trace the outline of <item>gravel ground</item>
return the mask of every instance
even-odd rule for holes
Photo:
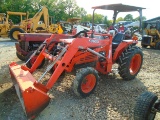
[[[144,91],[150,91],[156,94],[160,99],[160,73],[159,75],[160,70],[159,66],[160,60],[160,51],[148,48],[149,49],[143,49],[144,56],[144,60],[142,68],[136,79],[129,81],[123,81],[115,70],[115,74],[111,74],[107,76],[100,76],[101,78],[94,93],[90,96],[84,99],[77,98],[73,92],[71,88],[74,76],[67,74],[64,78],[62,77],[58,80],[49,93],[52,98],[50,103],[39,115],[35,120],[45,120],[43,119],[52,120],[98,120],[133,120],[133,110],[135,103],[136,98]],[[14,61],[20,64],[24,63],[16,57],[14,43],[9,40],[5,39],[0,39],[0,109],[0,120],[26,120],[26,118],[23,111],[11,81],[8,69],[8,64]],[[35,73],[34,72],[34,77],[38,78],[44,70],[41,70]],[[158,113],[155,119],[156,120],[160,119],[160,115]],[[46,77],[47,80],[49,78],[50,74],[49,73]]]

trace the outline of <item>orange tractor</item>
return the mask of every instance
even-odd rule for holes
[[[84,30],[73,36],[65,34],[53,34],[42,43],[37,50],[33,52],[28,56],[24,65],[19,65],[13,61],[9,66],[10,72],[16,91],[24,110],[26,114],[29,119],[34,119],[37,114],[38,114],[49,104],[50,100],[48,93],[63,72],[71,73],[76,76],[73,82],[73,90],[76,95],[80,97],[86,97],[90,95],[95,90],[99,77],[98,73],[106,75],[112,72],[112,65],[116,63],[119,65],[118,69],[121,77],[125,80],[130,80],[134,79],[139,72],[141,68],[143,60],[143,54],[140,48],[135,45],[138,43],[137,38],[133,38],[129,40],[122,40],[121,42],[117,42],[116,39],[112,41],[112,36],[108,34],[102,34],[86,33]],[[36,69],[43,67],[46,58],[51,61],[46,70],[37,81],[31,74],[36,71]],[[50,71],[53,72],[50,78],[45,85],[43,81],[45,74]],[[96,7],[100,8],[101,6]]]

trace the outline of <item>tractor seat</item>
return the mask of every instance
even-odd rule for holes
[[[112,55],[113,55],[115,51],[118,46],[124,39],[125,34],[123,33],[118,33],[113,37],[112,44]]]
[[[124,35],[125,37],[124,33],[118,33],[113,37],[112,44],[112,49],[116,49],[118,46],[122,41],[123,39],[124,41]]]

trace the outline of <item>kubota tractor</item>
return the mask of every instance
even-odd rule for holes
[[[99,80],[99,73],[106,75],[112,72],[112,65],[116,63],[119,65],[118,70],[121,77],[126,81],[134,79],[139,72],[141,68],[143,60],[143,55],[142,50],[135,45],[138,43],[137,38],[133,38],[129,40],[123,40],[120,42],[112,41],[112,36],[108,34],[93,34],[95,33],[88,34],[84,31],[82,31],[75,35],[76,36],[72,36],[65,34],[53,34],[43,42],[36,51],[29,55],[24,65],[19,65],[13,61],[9,66],[10,73],[18,96],[20,100],[24,110],[28,118],[33,119],[38,114],[49,104],[50,98],[48,94],[49,91],[53,86],[63,72],[71,73],[76,76],[73,82],[73,90],[76,95],[83,98],[88,96],[93,93]],[[47,58],[50,62],[46,70],[37,81],[31,74],[36,71],[36,69],[43,67],[45,60]],[[45,74],[50,71],[52,71],[52,75],[46,84],[43,82]],[[93,9],[99,9],[102,6],[98,6]]]
[[[160,112],[160,99],[158,99],[158,98],[154,93],[146,91],[147,92],[142,93],[137,99],[136,104],[134,108],[134,119],[137,120],[154,120],[155,117],[157,112]]]

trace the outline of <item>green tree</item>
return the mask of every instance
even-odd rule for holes
[[[139,21],[140,20],[140,16],[139,16],[135,18],[134,21]],[[144,16],[142,16],[142,21],[146,20],[146,17]]]
[[[107,24],[108,20],[107,21],[107,16],[104,16],[104,20],[103,23],[106,24]]]
[[[88,22],[86,21],[91,22],[92,22],[92,15],[90,14],[86,14],[88,15],[83,16],[81,21],[84,22]]]
[[[120,21],[124,21],[124,18],[120,17],[116,20],[116,24],[117,23]]]
[[[21,12],[26,12],[28,11],[30,16],[29,16],[30,18],[34,16],[36,12],[38,12],[41,7],[45,5],[48,9],[49,14],[50,16],[54,16],[54,21],[67,20],[69,18],[75,17],[80,16],[78,17],[84,16],[86,15],[86,11],[82,8],[81,8],[77,5],[76,0],[15,0],[17,1],[9,0],[0,0],[0,13],[6,13],[6,11]],[[14,18],[15,20],[15,17]]]
[[[133,16],[131,14],[127,14],[124,18],[125,21],[133,21]]]
[[[102,22],[108,26],[108,27],[112,24],[112,20],[108,20],[107,16],[104,17],[104,22]]]
[[[100,14],[95,13],[94,16],[94,22],[98,24],[103,23],[103,18],[104,16]]]

